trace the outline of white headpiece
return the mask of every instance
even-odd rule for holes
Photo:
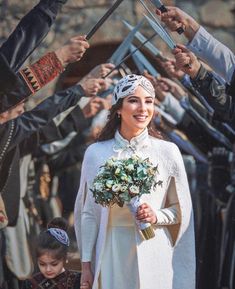
[[[139,86],[143,87],[154,99],[155,97],[155,92],[154,88],[152,84],[146,77],[139,75],[132,74],[124,77],[116,84],[112,97],[112,105],[116,104],[119,99],[127,96],[133,93],[136,89]]]
[[[68,246],[69,246],[70,242],[69,238],[66,232],[66,231],[63,230],[58,228],[51,228],[47,229],[47,231],[48,232],[58,241],[62,244]]]

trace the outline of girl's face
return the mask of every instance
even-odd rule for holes
[[[64,261],[63,259],[59,260],[54,258],[49,252],[47,252],[39,257],[38,258],[38,266],[40,270],[40,271],[44,276],[45,278],[50,279],[54,278],[63,272],[64,272]]]
[[[154,100],[145,89],[140,86],[138,86],[135,92],[128,96],[123,99],[122,107],[117,111],[120,115],[121,119],[121,123],[120,132],[124,137],[130,140],[133,137],[138,135],[147,127],[151,120],[153,116],[154,110]]]

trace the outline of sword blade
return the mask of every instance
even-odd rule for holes
[[[92,39],[91,38],[95,33],[103,24],[107,19],[117,8],[123,1],[124,0],[117,0],[108,10],[100,19],[87,34],[86,39],[88,40]]]
[[[142,70],[141,66],[142,67],[148,71],[151,75],[155,77],[159,77],[160,74],[157,71],[144,55],[141,51],[137,50],[132,56],[134,60],[135,62],[136,60],[137,68],[140,63],[140,69]],[[136,48],[136,46],[132,44],[130,49],[132,53]],[[143,73],[143,71],[140,72]]]
[[[146,50],[147,49],[154,57],[158,56],[158,57],[162,58],[162,54],[161,51],[156,48],[151,42],[149,42],[145,43]],[[135,35],[135,38],[141,43],[145,42],[148,39],[145,36],[138,31],[137,31]],[[128,21],[123,20],[122,21],[126,26],[129,30],[133,30],[135,28],[127,22]]]
[[[162,32],[161,35],[165,35],[164,39],[162,40],[167,41],[168,41],[168,43],[172,42],[172,45],[176,46],[175,45],[175,44],[173,40],[166,30],[164,29],[158,20],[155,16],[150,10],[146,4],[145,4],[143,0],[139,0],[142,5],[148,12],[154,20],[154,21],[151,19],[147,17],[148,19],[157,25]],[[159,35],[160,37],[160,34]]]
[[[127,36],[112,55],[109,61],[116,65],[117,64],[119,63],[127,52],[130,46],[130,45],[134,38],[136,33],[140,28],[143,24],[143,20],[140,22],[139,22]]]
[[[144,15],[153,29],[154,29],[162,39],[172,50],[176,47],[176,44],[171,37],[167,34],[166,34],[164,30],[160,27],[151,19],[146,15]]]
[[[138,51],[136,51],[135,54],[132,54],[132,58],[137,68],[139,73],[142,74],[144,73],[145,68],[142,62],[138,60],[140,59],[137,56]],[[130,51],[131,53],[137,48],[133,45],[131,45],[130,47]]]
[[[113,68],[110,72],[106,74],[103,78],[107,78],[111,73],[119,67],[137,51],[146,44],[144,43],[142,44],[141,45],[137,47],[138,48],[131,53],[126,56],[120,63],[115,66],[115,68]],[[146,40],[146,43],[149,41],[157,35],[157,33],[154,33],[151,37]]]
[[[162,13],[167,12],[167,9],[164,5],[160,0],[150,0],[156,8],[160,10]]]

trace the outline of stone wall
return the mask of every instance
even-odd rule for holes
[[[87,1],[77,0],[69,0],[63,8],[59,17],[45,40],[29,59],[29,62],[39,58],[45,52],[55,49],[61,45],[72,36],[79,34],[87,34],[92,27],[114,1],[115,0],[91,0]],[[194,17],[216,37],[235,52],[235,2],[232,0],[195,0],[191,1],[171,0],[162,1],[166,4],[178,6]],[[127,33],[127,30],[119,19],[125,19],[134,25],[142,16],[145,12],[139,1],[129,0],[125,0],[116,11],[100,29],[90,41],[91,46],[101,45],[102,44],[106,45],[120,42]],[[4,41],[18,22],[20,18],[38,2],[37,0],[0,0],[0,43]],[[158,48],[169,53],[165,44],[157,37],[154,42]],[[184,38],[174,33],[173,36],[177,42],[185,42]],[[152,33],[147,26],[142,31],[146,36]],[[52,91],[49,88],[49,93]]]

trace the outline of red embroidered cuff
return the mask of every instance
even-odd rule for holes
[[[64,69],[60,61],[54,52],[50,52],[31,65],[27,66],[21,70],[20,69],[20,74],[26,82],[32,93],[35,93],[55,78],[62,72],[64,71]]]

